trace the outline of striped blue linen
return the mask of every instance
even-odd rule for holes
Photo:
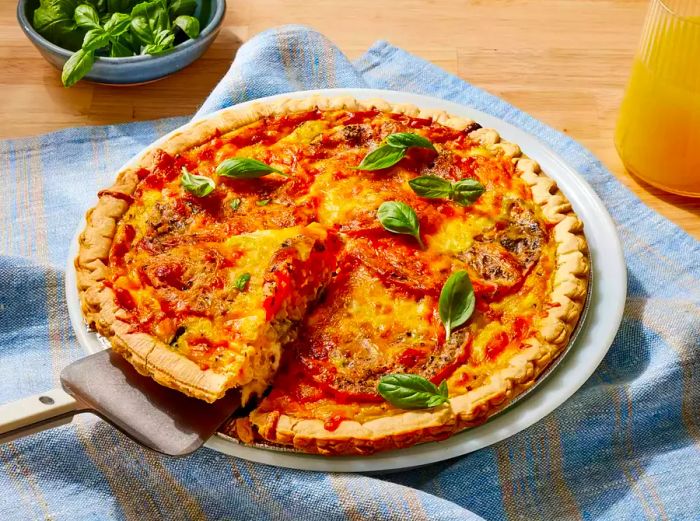
[[[470,455],[415,470],[379,477],[298,472],[250,463],[204,449],[182,460],[162,457],[141,448],[105,424],[89,416],[79,417],[70,425],[0,446],[0,520],[150,519],[319,520],[622,519],[700,519],[700,347],[700,244],[645,206],[625,188],[582,146],[501,100],[386,42],[378,42],[353,64],[328,39],[304,27],[288,26],[264,32],[241,47],[231,68],[201,108],[198,115],[250,99],[295,90],[331,87],[387,88],[430,95],[469,105],[497,116],[533,134],[563,156],[587,179],[611,211],[623,242],[629,274],[629,288],[623,324],[608,355],[584,387],[554,413],[518,435]],[[184,117],[142,123],[72,129],[41,136],[0,142],[0,169],[5,186],[0,196],[0,401],[10,401],[57,385],[60,369],[83,354],[70,329],[64,302],[63,275],[70,238],[98,189],[108,185],[116,168],[151,141],[185,122]]]

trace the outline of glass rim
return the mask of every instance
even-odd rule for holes
[[[685,15],[681,14],[676,10],[672,8],[669,4],[669,0],[652,0],[652,3],[658,3],[667,13],[675,18],[679,19],[682,23],[686,23],[696,25],[700,25],[700,13],[696,19],[691,19],[690,15]]]

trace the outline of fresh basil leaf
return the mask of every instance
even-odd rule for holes
[[[78,27],[89,29],[101,29],[101,26],[98,12],[91,4],[81,4],[76,7],[74,14],[74,20]]]
[[[156,11],[152,15],[150,20],[155,31],[159,31],[170,30],[171,26],[170,20],[167,9],[161,6],[154,10]]]
[[[381,204],[377,212],[377,217],[384,228],[392,233],[405,234],[415,237],[421,248],[425,248],[420,236],[420,226],[418,218],[414,210],[408,205],[399,201],[388,201]]]
[[[236,278],[234,282],[234,287],[240,291],[245,291],[246,288],[251,278],[251,273],[243,273]]]
[[[155,44],[165,48],[172,45],[174,40],[174,35],[169,29],[164,29],[157,32],[154,42]]]
[[[164,49],[159,46],[155,44],[150,44],[143,47],[141,53],[143,55],[150,55],[155,56],[163,53]]]
[[[66,62],[63,67],[61,79],[64,86],[69,87],[73,85],[87,74],[92,67],[94,60],[94,51],[87,51],[83,49],[80,49],[73,54]]]
[[[463,179],[454,184],[453,192],[450,198],[455,202],[463,206],[468,206],[474,203],[485,191],[485,187],[479,182],[473,179]]]
[[[452,274],[445,283],[441,291],[439,299],[439,314],[446,331],[446,341],[449,340],[452,331],[456,328],[464,324],[471,316],[475,307],[475,294],[470,280],[466,271],[459,271]]]
[[[142,2],[135,5],[130,13],[132,18],[131,27],[131,31],[144,46],[152,45],[148,50],[143,50],[141,54],[157,54],[167,49],[167,46],[162,41],[165,35],[161,36],[158,42],[158,34],[166,30],[170,35],[170,22],[167,11],[164,6],[164,3],[160,0],[155,0],[148,2]]]
[[[53,43],[68,50],[73,51],[80,49],[85,32],[83,28],[78,27],[73,16],[77,3],[76,1],[68,0],[63,1],[59,0],[44,2],[34,11],[33,15],[32,24],[39,34]]]
[[[417,134],[411,133],[394,133],[386,137],[386,143],[391,146],[399,148],[405,148],[414,147],[425,148],[435,150],[434,145],[426,138]]]
[[[146,45],[153,44],[155,37],[155,35],[146,17],[142,16],[132,16],[130,27],[132,33],[142,44]]]
[[[242,202],[241,198],[234,198],[230,203],[230,208],[235,211],[239,208]]]
[[[453,192],[453,186],[451,182],[436,176],[427,175],[412,179],[407,183],[417,195],[427,198],[449,198]]]
[[[111,37],[117,37],[123,34],[129,29],[131,20],[131,16],[127,14],[121,13],[113,13],[110,18],[108,22],[104,25],[104,29],[109,33]]]
[[[176,18],[173,22],[173,26],[177,27],[183,31],[189,38],[193,39],[197,38],[200,32],[200,27],[198,19],[192,16],[181,15]]]
[[[418,375],[410,374],[390,374],[382,377],[377,388],[378,392],[383,398],[396,407],[404,409],[412,409],[431,408],[442,404],[449,401],[447,390],[447,385],[444,379],[439,388],[427,379]]]
[[[353,168],[359,170],[372,171],[387,168],[392,166],[399,162],[406,154],[406,148],[398,148],[388,145],[383,145],[374,150],[366,155],[358,166]]]
[[[155,36],[153,45],[152,43],[144,47],[142,54],[158,55],[169,50],[173,47],[175,35],[169,30],[165,29],[158,32]]]
[[[91,30],[86,33],[83,42],[81,50],[86,51],[94,51],[106,46],[109,42],[109,33],[100,27],[100,28]]]
[[[107,10],[108,5],[107,4],[107,0],[82,0],[81,4],[82,3],[90,5],[100,14],[105,13]]]
[[[256,201],[256,205],[259,206],[267,206],[271,201],[271,199],[264,199]]]
[[[148,20],[150,25],[154,32],[170,28],[170,21],[164,0],[152,0],[135,4],[130,13],[132,17],[144,17]]]
[[[108,6],[107,10],[111,13],[130,13],[133,8],[138,3],[138,0],[107,0],[107,4]]]
[[[168,9],[170,13],[171,18],[175,18],[182,15],[193,15],[197,6],[196,0],[171,0]]]
[[[216,173],[220,176],[238,179],[246,179],[259,178],[273,173],[277,173],[285,176],[289,175],[260,161],[250,158],[231,158],[223,161],[217,166]]]
[[[54,7],[60,9],[64,11],[74,11],[77,6],[81,3],[85,3],[84,1],[74,0],[40,0],[39,2],[40,6],[50,7]]]
[[[120,36],[116,38],[110,37],[110,57],[126,57],[134,55],[134,52],[129,38],[131,33],[125,33]]]
[[[160,3],[156,1],[143,1],[134,5],[130,13],[132,17],[145,17],[146,19],[150,18],[151,14],[154,10],[156,8],[160,6]]]
[[[187,191],[198,197],[204,197],[210,194],[214,190],[215,186],[214,180],[206,176],[191,174],[184,166],[182,169],[181,184]]]
[[[170,21],[167,10],[165,8],[162,2],[158,0],[140,3],[134,6],[131,13],[132,16],[142,16],[147,19],[152,30],[155,34],[159,31],[170,29]]]

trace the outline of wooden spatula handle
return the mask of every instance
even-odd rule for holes
[[[80,408],[76,399],[61,389],[57,389],[25,398],[0,406],[0,443],[5,443],[20,437],[68,423]]]

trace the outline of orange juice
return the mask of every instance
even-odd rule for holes
[[[700,15],[700,0],[653,0],[647,19],[640,49],[633,65],[630,81],[620,112],[615,139],[620,157],[628,170],[649,183],[665,190],[685,195],[700,197]],[[691,15],[681,16],[684,11]]]

